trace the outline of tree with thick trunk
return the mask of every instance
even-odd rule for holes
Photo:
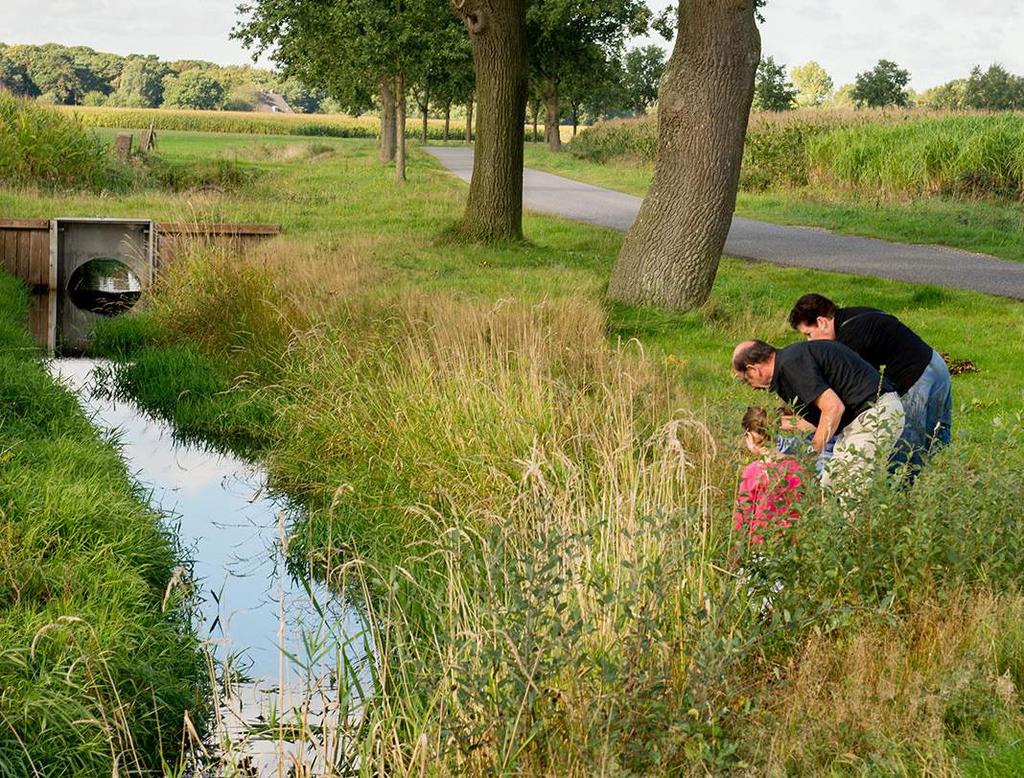
[[[395,96],[390,77],[384,75],[380,80],[379,88],[381,105],[380,116],[380,159],[382,163],[388,163],[395,159],[396,149]]]
[[[755,0],[680,0],[678,7],[678,35],[658,97],[658,139],[654,179],[636,219],[625,240],[611,274],[608,296],[615,301],[683,310],[695,308],[706,300],[712,287],[733,214],[755,74],[760,55],[760,39],[755,20]]]
[[[522,235],[523,123],[526,99],[525,0],[450,0],[453,10],[466,26],[472,43],[477,95],[477,137],[473,170],[465,213],[457,230],[464,236],[474,240],[520,240]],[[471,113],[467,111],[467,136],[470,132]]]

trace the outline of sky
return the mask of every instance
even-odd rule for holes
[[[836,86],[851,82],[857,73],[870,69],[881,58],[891,59],[911,73],[911,86],[919,91],[967,74],[973,65],[1003,64],[1009,71],[1024,75],[1024,0],[768,0],[761,32],[763,53],[790,67],[815,59],[830,73]],[[250,54],[228,36],[237,18],[237,0],[34,0],[0,0],[0,41],[7,43],[45,43],[77,44],[120,54],[136,53],[155,54],[163,59],[202,58],[221,64],[250,63]],[[655,11],[665,7],[671,0],[647,0]]]

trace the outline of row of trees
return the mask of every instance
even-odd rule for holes
[[[398,153],[392,128],[396,112],[408,102],[417,107],[425,126],[429,114],[447,119],[455,106],[472,123],[474,95],[478,88],[470,40],[460,19],[450,12],[448,0],[367,0],[327,3],[316,0],[258,0],[239,6],[243,18],[232,34],[257,53],[269,52],[284,74],[324,90],[349,113],[360,113],[375,107],[381,115],[384,159],[390,159]],[[556,151],[561,145],[559,126],[566,119],[574,125],[616,115],[646,112],[655,102],[665,63],[665,52],[656,45],[625,50],[626,40],[647,30],[651,14],[642,0],[532,0],[525,5],[526,120],[536,128],[543,118],[545,141]]]
[[[820,64],[814,61],[792,68],[791,77],[787,77],[785,65],[777,64],[771,56],[764,58],[758,67],[755,83],[754,109],[764,111],[783,111],[801,107],[816,107],[826,105],[833,107],[867,107],[910,106],[912,97],[907,89],[910,74],[892,61],[882,59],[870,70],[858,74],[853,84],[846,85],[834,91],[832,79]]]
[[[69,47],[56,44],[34,45],[6,45],[0,42],[0,87],[20,96],[33,97],[45,102],[70,105],[106,105],[143,108],[161,107],[207,109],[255,110],[263,91],[278,91],[297,111],[312,112],[332,109],[323,90],[311,90],[295,79],[283,79],[272,71],[248,66],[221,66],[201,60],[162,61],[151,55],[118,55],[80,46]]]
[[[376,101],[380,108],[382,160],[395,159],[396,178],[405,178],[404,157],[404,108],[409,90],[446,103],[476,98],[477,141],[466,209],[456,232],[472,240],[517,240],[522,238],[523,125],[529,102],[545,106],[545,134],[553,149],[559,146],[558,124],[569,96],[587,91],[581,84],[604,84],[628,37],[643,33],[654,21],[661,32],[678,31],[674,50],[662,76],[658,99],[659,140],[654,180],[612,272],[608,295],[625,302],[685,308],[700,304],[709,293],[730,224],[760,48],[756,19],[761,0],[709,3],[704,0],[679,0],[672,12],[655,21],[641,0],[253,0],[238,7],[243,17],[233,34],[256,52],[268,51],[285,73],[327,90],[349,107]],[[658,69],[639,61],[636,72]]]
[[[833,81],[821,65],[814,61],[793,68],[788,78],[785,66],[775,62],[772,57],[765,57],[760,64],[756,75],[754,105],[755,110],[782,111],[800,107],[886,107],[890,106],[907,107],[917,106],[950,110],[1024,110],[1024,77],[1013,75],[997,63],[983,71],[980,66],[975,66],[967,78],[956,79],[917,95],[908,88],[910,73],[891,61],[882,59],[872,69],[857,75],[854,83],[833,90]]]

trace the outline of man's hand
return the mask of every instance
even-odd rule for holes
[[[832,388],[824,391],[815,401],[815,406],[820,410],[820,418],[811,445],[815,452],[820,454],[837,429],[846,407]]]

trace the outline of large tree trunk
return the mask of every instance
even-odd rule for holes
[[[449,141],[451,111],[451,101],[450,99],[445,103],[444,126],[444,131],[443,138],[446,143]]]
[[[545,109],[545,140],[550,150],[558,153],[561,149],[560,126],[561,111],[560,106],[560,96],[557,82],[553,80],[545,80],[542,85],[543,97]]]
[[[472,44],[478,103],[477,118],[477,136],[472,177],[466,209],[460,228],[462,235],[475,240],[517,240],[522,238],[523,129],[526,97],[525,20],[525,0],[451,0],[454,11],[464,22],[469,32]]]
[[[406,180],[406,97],[404,72],[400,69],[396,78],[395,100],[396,104],[395,121],[395,129],[397,137],[395,159],[396,163],[395,172],[396,181],[402,182]]]
[[[755,74],[760,54],[760,37],[755,23],[754,0],[736,0],[727,3],[704,0],[680,0],[677,40],[659,92],[658,137],[654,179],[613,268],[608,291],[611,300],[685,310],[701,305],[710,293],[732,218]]]
[[[380,85],[381,106],[380,119],[381,124],[380,141],[380,159],[382,163],[387,163],[395,159],[396,149],[395,118],[395,102],[394,93],[390,78],[386,76],[381,78]]]
[[[472,143],[473,137],[473,123],[474,101],[472,97],[467,100],[466,105],[465,141],[467,144]]]

